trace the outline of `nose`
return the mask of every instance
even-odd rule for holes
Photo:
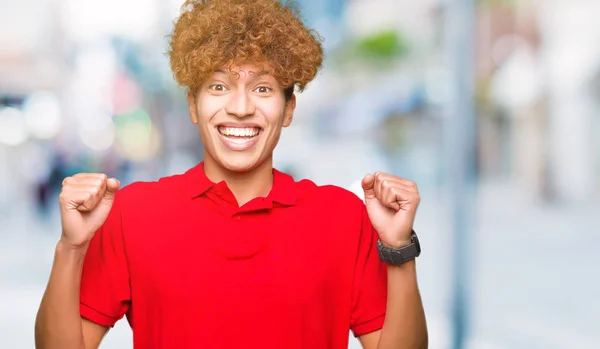
[[[247,95],[246,91],[241,91],[236,93],[232,94],[231,98],[225,108],[225,111],[229,114],[237,117],[242,118],[254,115],[256,109],[251,98]]]

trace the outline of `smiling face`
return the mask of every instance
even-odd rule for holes
[[[246,64],[238,67],[233,71],[217,70],[206,78],[195,95],[190,94],[188,98],[190,105],[190,114],[192,122],[197,125],[205,148],[205,162],[217,165],[224,170],[237,173],[251,171],[262,165],[272,166],[272,153],[279,140],[282,128],[291,125],[295,103],[295,96],[285,97],[283,88],[274,76],[257,65]]]

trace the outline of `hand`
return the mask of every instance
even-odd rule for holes
[[[82,173],[64,179],[62,190],[59,196],[59,200],[61,212],[62,232],[61,241],[70,247],[75,248],[86,248],[96,231],[100,228],[107,218],[112,206],[115,195],[121,183],[115,178],[108,179],[105,174],[90,174]]]
[[[374,175],[369,174],[364,177],[361,183],[365,196],[365,202],[369,218],[373,226],[377,230],[380,239],[384,245],[396,248],[405,246],[411,243],[411,236],[417,208],[419,204],[420,199],[416,183],[388,174],[376,172]]]

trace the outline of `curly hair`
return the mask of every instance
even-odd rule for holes
[[[197,91],[206,77],[215,71],[224,67],[231,68],[245,63],[265,64],[286,90],[286,96],[291,95],[296,87],[300,92],[313,80],[322,64],[323,56],[322,39],[316,32],[305,27],[301,21],[298,9],[292,1],[288,1],[284,4],[276,0],[187,0],[182,8],[183,13],[176,21],[171,38],[169,54],[171,67],[176,81],[193,93]]]

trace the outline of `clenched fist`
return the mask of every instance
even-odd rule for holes
[[[64,179],[62,189],[59,198],[61,212],[62,232],[61,241],[73,248],[86,248],[96,231],[100,228],[107,218],[113,204],[114,199],[121,182],[113,178],[108,179],[105,174],[92,174],[82,173]]]
[[[364,177],[361,183],[365,194],[365,202],[368,214],[372,224],[379,234],[381,240],[385,245],[396,248],[402,247],[411,243],[411,234],[415,218],[417,208],[420,202],[419,192],[415,183],[399,177],[389,174],[377,172],[373,175],[370,174]]]

